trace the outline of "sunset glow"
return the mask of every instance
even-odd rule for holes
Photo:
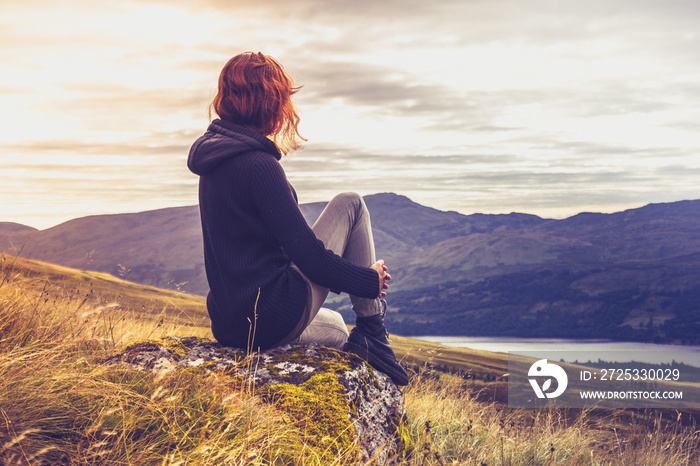
[[[565,217],[587,210],[610,212],[657,202],[700,198],[700,97],[700,3],[681,1],[522,2],[517,0],[421,2],[329,2],[316,0],[236,2],[206,1],[33,1],[0,1],[0,156],[4,165],[0,190],[0,219],[45,228],[78,216],[197,204],[197,179],[184,165],[190,145],[208,124],[207,111],[221,66],[233,55],[246,50],[261,51],[276,57],[304,88],[296,95],[307,145],[283,163],[302,203],[327,200],[336,192],[352,190],[365,194],[392,191],[437,209],[489,213],[525,212],[547,217]]]

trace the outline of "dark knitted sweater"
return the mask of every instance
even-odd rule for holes
[[[214,337],[224,345],[244,348],[248,346],[252,323],[255,323],[255,340],[251,347],[264,349],[273,347],[292,331],[300,320],[307,301],[307,286],[301,275],[290,266],[292,262],[313,282],[325,287],[346,292],[361,297],[376,298],[380,292],[378,274],[368,267],[357,267],[329,250],[317,239],[298,208],[296,195],[279,162],[281,155],[272,141],[258,133],[226,120],[212,121],[206,133],[195,141],[189,153],[188,168],[200,177],[199,198],[203,234],[205,267],[210,290],[206,301]],[[255,314],[258,291],[257,320]]]

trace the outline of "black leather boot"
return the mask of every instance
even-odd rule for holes
[[[397,360],[388,340],[388,333],[384,324],[384,317],[386,310],[386,302],[382,300],[382,313],[367,317],[356,317],[356,325],[351,331],[343,350],[357,355],[364,359],[374,368],[390,376],[393,382],[400,386],[407,385],[408,381],[407,373]]]

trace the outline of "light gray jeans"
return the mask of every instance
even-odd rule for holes
[[[342,193],[333,198],[328,204],[312,227],[317,238],[322,241],[327,248],[355,265],[368,267],[376,261],[369,213],[362,197],[355,193]],[[338,312],[322,307],[330,290],[312,282],[297,268],[307,283],[309,294],[304,319],[308,324],[292,342],[297,343],[316,343],[341,349],[348,337],[348,331],[342,317]],[[380,298],[370,299],[350,295],[353,310],[357,316],[363,317],[380,314]]]

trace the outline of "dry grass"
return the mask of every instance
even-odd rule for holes
[[[112,465],[193,464],[315,464],[313,454],[300,440],[301,434],[292,426],[287,426],[275,408],[242,390],[231,390],[230,381],[188,372],[160,377],[103,365],[99,363],[131,340],[178,334],[208,334],[207,327],[182,326],[165,318],[171,309],[166,305],[159,310],[148,309],[142,314],[116,300],[124,294],[125,284],[115,281],[116,289],[110,289],[106,296],[66,284],[72,281],[54,278],[55,282],[18,263],[5,260],[0,275],[0,464],[108,464]]]
[[[617,410],[598,410],[562,409],[538,410],[510,409],[499,403],[478,401],[477,393],[465,388],[465,382],[460,378],[445,374],[423,373],[413,380],[406,391],[407,409],[410,414],[406,427],[411,443],[405,455],[405,463],[415,465],[471,464],[482,465],[529,465],[570,464],[591,465],[614,464],[637,465],[690,465],[700,463],[700,439],[695,425],[688,416],[678,416],[674,419],[659,419],[658,414]]]
[[[172,335],[209,336],[201,298],[156,290],[108,277],[100,277],[29,261],[4,257],[0,271],[0,465],[72,464],[79,465],[111,464],[120,465],[231,464],[324,465],[306,441],[302,427],[286,423],[276,407],[251,394],[250,387],[231,387],[231,381],[190,371],[162,377],[101,365],[101,361],[134,340]],[[678,417],[629,411],[514,410],[489,400],[492,386],[429,370],[423,367],[405,390],[408,419],[401,429],[404,448],[399,463],[413,465],[533,465],[578,464],[680,465],[700,463],[698,430],[683,412]],[[462,358],[446,349],[444,354],[421,343],[398,338],[399,354],[420,353],[411,360],[429,362],[437,358],[478,371],[501,371],[501,356],[478,352]],[[331,464],[356,464],[353,454],[338,456]]]

